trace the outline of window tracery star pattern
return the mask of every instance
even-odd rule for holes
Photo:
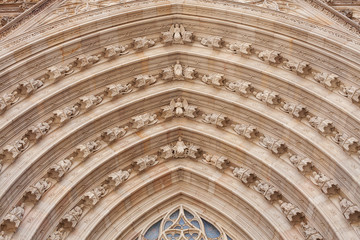
[[[164,218],[162,218],[145,229],[143,230],[141,234],[136,240],[232,240],[225,232],[222,228],[211,223],[203,218],[197,213],[187,207],[181,205],[167,213]]]

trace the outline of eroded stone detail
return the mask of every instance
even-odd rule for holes
[[[196,106],[190,105],[188,103],[186,99],[181,100],[181,98],[177,98],[176,103],[174,99],[172,99],[169,106],[162,107],[162,117],[166,119],[174,117],[182,117],[195,118],[197,115],[198,110]]]
[[[67,234],[67,233],[64,228],[60,228],[57,230],[49,236],[47,240],[64,240],[66,238]]]
[[[100,61],[101,55],[92,55],[88,56],[82,55],[80,56],[78,56],[75,61],[76,67],[81,68],[79,69],[84,69]]]
[[[283,102],[282,105],[281,110],[292,115],[293,117],[301,119],[306,117],[308,115],[308,111],[306,107],[301,104],[296,104],[285,102]]]
[[[301,223],[302,231],[305,238],[305,240],[323,240],[323,238],[321,234],[314,228],[309,225],[308,223],[302,222]]]
[[[8,145],[4,146],[2,152],[0,152],[0,159],[3,161],[8,161],[12,162],[13,161],[19,156],[21,152],[25,151],[25,150],[29,145],[29,140],[25,137],[22,138],[22,139],[15,141],[16,142],[12,145]]]
[[[60,222],[60,226],[66,230],[70,231],[73,230],[78,223],[80,219],[83,212],[83,210],[81,206],[76,206],[66,214],[62,218]]]
[[[157,160],[157,155],[149,155],[138,159],[133,162],[133,164],[140,172],[150,167],[157,165],[159,162]]]
[[[105,91],[107,95],[111,97],[112,98],[129,93],[132,91],[131,84],[121,85],[123,84],[113,84],[108,86],[107,86]]]
[[[24,204],[19,205],[21,206],[17,206],[12,209],[4,218],[2,223],[1,224],[2,229],[7,232],[16,232],[16,231],[20,225],[23,219],[25,211],[24,208]]]
[[[277,51],[267,50],[265,50],[258,53],[258,57],[263,61],[270,62],[268,63],[274,64],[278,64],[282,62],[283,58],[281,55],[281,53]]]
[[[88,95],[90,96],[86,96],[80,97],[79,102],[82,108],[87,109],[91,108],[92,107],[101,103],[103,99],[102,96],[96,95]]]
[[[139,38],[134,38],[133,41],[133,45],[136,50],[142,50],[148,48],[149,48],[155,45],[156,43],[154,39],[147,39],[147,37],[137,37]]]
[[[75,151],[76,157],[77,159],[84,160],[90,156],[93,153],[99,150],[101,146],[101,144],[99,140],[94,140],[96,141],[90,141],[85,144],[81,144],[77,146]]]
[[[54,178],[52,179],[58,180],[62,177],[63,177],[65,173],[67,173],[70,169],[72,165],[72,162],[73,158],[69,158],[71,159],[66,159],[62,160],[57,163],[56,163],[49,168],[48,173],[49,177]]]
[[[221,170],[227,167],[230,163],[230,161],[224,156],[213,155],[207,154],[203,154],[203,158],[202,161],[207,164],[212,165]]]
[[[141,88],[156,83],[157,79],[157,77],[156,76],[148,75],[137,75],[133,81],[133,85],[138,88]]]
[[[71,63],[65,66],[57,66],[59,67],[53,66],[48,68],[47,71],[47,75],[50,80],[55,80],[55,81],[60,79],[74,72],[74,65],[75,64]]]
[[[52,185],[48,178],[42,178],[34,185],[29,187],[25,192],[24,197],[25,201],[28,201],[34,203],[38,201],[39,201],[42,196],[51,186]]]
[[[203,75],[203,78],[202,76],[201,81],[207,84],[215,86],[223,86],[225,82],[225,78],[223,74],[210,74],[208,75]]]
[[[15,103],[20,99],[18,95],[17,91],[13,91],[12,93],[4,94],[3,97],[0,97],[0,112],[6,111],[5,110],[6,108],[11,105]]]
[[[360,221],[360,210],[358,206],[353,203],[349,200],[345,198],[339,197],[340,201],[340,206],[343,214],[345,218],[351,222],[356,222]]]
[[[124,136],[127,132],[128,127],[126,126],[122,128],[117,127],[113,127],[115,128],[105,130],[101,135],[102,138],[105,142],[110,143]]]
[[[178,140],[175,144],[169,144],[165,146],[160,148],[160,153],[161,157],[165,159],[176,158],[185,158],[187,157],[195,159],[199,156],[201,151],[200,147],[195,145],[191,143],[185,143],[180,136]]]
[[[275,201],[280,199],[281,197],[281,195],[279,191],[273,186],[267,183],[260,180],[256,180],[255,183],[254,189],[260,193],[264,195],[265,199],[266,199],[269,201]]]
[[[275,139],[271,137],[267,136],[262,136],[261,135],[259,144],[265,148],[266,148],[272,151],[272,153],[279,155],[280,155],[286,152],[287,151],[287,147],[284,141],[280,139]]]
[[[222,38],[223,37],[217,36],[210,36],[202,38],[199,39],[201,44],[208,47],[216,48],[220,48],[222,47],[224,42]]]
[[[332,134],[335,130],[335,126],[334,128],[333,123],[331,120],[327,119],[321,117],[313,116],[308,115],[307,117],[311,126],[318,130],[321,133],[325,135]]]
[[[101,198],[103,198],[109,192],[108,187],[107,185],[102,185],[98,187],[88,192],[87,192],[83,195],[82,199],[85,205],[89,206],[93,206],[97,204]]]
[[[321,173],[315,172],[313,172],[311,177],[310,178],[313,183],[321,188],[322,192],[323,192],[328,195],[330,195],[337,194],[339,190],[339,187],[337,183],[333,180]]]
[[[20,83],[19,84],[17,88],[17,90],[20,94],[25,95],[29,95],[33,93],[44,85],[43,78],[42,80],[38,79],[30,79],[32,80],[27,80]]]
[[[231,82],[227,81],[225,84],[225,88],[230,91],[237,92],[241,95],[247,97],[254,92],[254,88],[250,82],[244,81]]]
[[[62,110],[57,110],[53,112],[54,116],[54,118],[55,122],[62,123],[63,123],[71,119],[72,118],[76,117],[80,112],[80,105],[81,104],[77,103],[76,104],[70,107],[66,107]]]
[[[281,99],[278,93],[273,91],[265,90],[262,92],[258,92],[254,91],[253,93],[257,99],[269,105],[278,105],[281,103]]]
[[[144,113],[146,114],[139,115],[131,118],[132,128],[138,129],[155,124],[158,122],[157,116],[156,114]]]
[[[113,58],[117,56],[124,55],[130,53],[126,50],[128,49],[128,45],[122,46],[123,45],[118,46],[114,46],[113,45],[105,47],[104,52],[104,57],[107,58]]]
[[[340,88],[339,93],[344,96],[352,100],[353,103],[359,103],[360,101],[360,88],[352,87],[354,86],[348,87],[341,85]]]
[[[249,55],[251,54],[253,49],[251,44],[249,43],[241,43],[237,42],[235,43],[231,43],[226,45],[227,48],[232,52],[236,54],[242,54]]]
[[[343,133],[335,133],[337,134],[333,137],[332,138],[334,142],[338,144],[347,152],[351,153],[355,153],[360,149],[359,142],[356,138],[348,136],[347,134]]]
[[[167,32],[162,32],[162,39],[164,43],[181,44],[187,43],[191,43],[193,38],[193,33],[189,31],[186,31],[183,25],[181,24],[176,24],[173,24]]]
[[[226,126],[229,121],[229,118],[221,114],[214,113],[210,113],[208,114],[203,114],[202,117],[203,117],[202,121],[205,123],[211,124],[215,125],[219,127],[223,127]]]
[[[27,133],[25,134],[27,138],[31,141],[36,141],[38,140],[48,133],[50,129],[50,123],[52,122],[50,119],[49,124],[48,122],[44,122],[40,123],[35,126],[33,126],[29,127]]]
[[[231,168],[233,169],[233,175],[240,180],[245,184],[250,184],[256,181],[257,177],[255,173],[251,170],[246,168],[240,167]]]
[[[305,172],[303,173],[309,172],[311,171],[313,167],[313,161],[306,157],[302,157],[296,154],[292,154],[289,159],[292,164],[301,172]]]
[[[288,70],[295,72],[300,75],[304,75],[303,76],[307,75],[311,73],[311,67],[309,63],[304,61],[299,61],[299,62],[288,60],[287,60],[283,62],[283,67]]]
[[[196,69],[192,67],[186,66],[183,67],[180,63],[178,59],[174,65],[163,69],[161,75],[164,80],[192,80],[196,78],[197,72],[196,74]]]
[[[258,138],[260,135],[260,134],[256,127],[252,125],[242,124],[235,124],[237,125],[232,125],[233,128],[236,133],[240,135],[245,137],[245,138],[253,140],[254,139]]]
[[[120,170],[116,172],[109,174],[109,175],[106,181],[110,186],[116,187],[118,186],[129,178],[131,173],[131,169],[127,170]]]
[[[331,90],[332,90],[339,87],[340,85],[340,80],[339,80],[337,75],[333,74],[323,73],[315,73],[313,74],[314,80],[315,80],[327,88]]]
[[[289,221],[292,223],[302,222],[304,219],[304,213],[297,207],[293,204],[288,202],[285,202],[281,200],[279,200],[280,205],[281,209]]]

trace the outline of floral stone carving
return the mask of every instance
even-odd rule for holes
[[[175,144],[169,144],[165,146],[160,148],[160,153],[162,158],[166,159],[175,158],[185,158],[187,157],[195,159],[200,155],[200,147],[197,146],[191,143],[184,143],[181,138],[180,136],[178,140]]]
[[[207,164],[212,165],[221,170],[225,168],[229,165],[230,161],[224,156],[213,155],[207,154],[203,154],[203,158],[202,161]]]
[[[142,171],[150,167],[157,165],[159,162],[157,160],[157,155],[149,155],[138,159],[133,162],[133,165],[139,170],[137,171]]]

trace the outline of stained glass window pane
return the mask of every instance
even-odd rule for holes
[[[212,238],[216,238],[220,236],[220,233],[218,229],[213,225],[207,221],[203,219],[202,220],[204,224],[205,232],[207,237]]]
[[[158,239],[159,235],[160,225],[162,220],[161,220],[157,222],[150,227],[147,231],[144,236],[146,240],[154,240]]]

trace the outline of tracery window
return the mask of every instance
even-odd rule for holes
[[[213,224],[206,220],[194,211],[189,209],[188,207],[180,206],[166,214],[164,218],[162,218],[150,226],[143,230],[141,234],[136,240],[232,240],[225,232],[222,228]]]

